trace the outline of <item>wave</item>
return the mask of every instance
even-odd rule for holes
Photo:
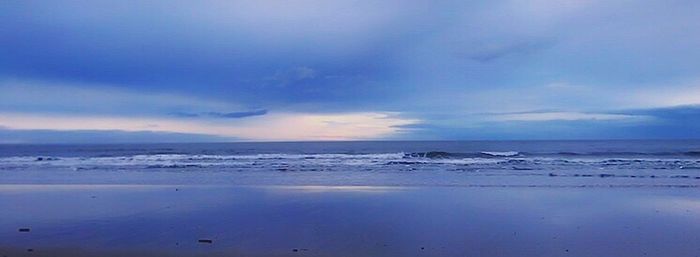
[[[508,151],[504,152],[481,152],[481,154],[483,154],[491,156],[502,157],[512,157],[520,155],[520,153],[516,151]]]
[[[493,151],[468,152],[464,153],[449,152],[437,151],[430,151],[426,152],[417,152],[404,155],[407,158],[418,158],[441,159],[468,158],[480,158],[503,157],[510,157],[521,156],[520,152],[514,151],[505,151],[501,152]]]
[[[675,155],[638,156],[627,153],[623,155],[605,154],[536,154],[513,151],[486,151],[459,153],[436,151],[410,153],[399,152],[389,153],[345,153],[299,154],[277,153],[230,155],[184,154],[161,154],[106,157],[64,157],[38,156],[4,157],[0,158],[0,169],[5,170],[58,167],[76,170],[123,169],[184,169],[207,168],[231,168],[248,170],[255,169],[266,169],[273,170],[280,166],[285,166],[315,169],[321,169],[342,167],[350,169],[359,168],[375,169],[379,166],[387,168],[409,166],[429,166],[437,169],[444,168],[465,167],[471,169],[528,171],[529,170],[589,169],[685,170],[700,170],[700,159],[690,157],[684,152],[683,156]]]
[[[700,157],[700,151],[690,151],[668,152],[638,152],[628,151],[626,152],[567,152],[545,153],[540,153],[540,155],[566,156],[579,156],[583,157],[588,156],[594,157],[609,156],[657,156],[661,157],[668,156],[681,156],[696,157]]]
[[[696,156],[700,157],[700,150],[698,151],[688,151],[684,153],[685,155],[692,156]]]
[[[106,156],[99,155],[97,156],[67,157],[49,156],[20,156],[0,157],[0,161],[5,160],[51,161],[66,159],[86,158],[97,159],[181,159],[185,158],[194,159],[328,159],[332,158],[343,159],[377,159],[400,158],[427,158],[431,159],[462,158],[473,158],[480,157],[484,158],[495,157],[553,157],[557,156],[566,157],[594,157],[643,156],[647,157],[656,156],[660,157],[677,156],[696,156],[700,157],[700,151],[670,152],[557,152],[553,153],[543,152],[538,153],[530,152],[508,151],[494,151],[460,152],[428,151],[426,152],[419,152],[407,153],[403,152],[383,153],[301,153],[271,153],[249,154],[231,154],[227,155],[207,154],[160,153],[155,153],[132,155]]]
[[[665,158],[672,157],[682,157],[689,158],[700,157],[700,151],[661,152],[636,152],[632,151],[618,152],[532,152],[510,151],[490,151],[468,152],[455,152],[433,151],[426,152],[417,152],[406,154],[406,157],[415,158],[443,159],[466,158],[498,158],[521,157],[529,157],[533,158],[540,157],[550,157],[567,159],[568,158],[596,158],[607,157],[611,158],[624,157],[646,157],[644,158],[655,157]]]
[[[546,157],[567,159],[576,158],[631,158],[635,157],[646,158],[657,157],[661,158],[680,157],[691,158],[700,157],[700,150],[659,152],[612,151],[574,152],[570,151],[548,152],[530,152],[510,150],[487,150],[483,151],[463,152],[436,151],[410,152],[358,153],[267,153],[245,154],[218,154],[196,153],[182,153],[155,151],[148,153],[115,155],[77,156],[70,157],[62,156],[20,156],[0,157],[0,161],[15,161],[20,160],[27,161],[46,162],[81,159],[110,160],[140,160],[144,161],[159,160],[182,160],[180,159],[213,161],[220,160],[252,160],[275,159],[283,160],[290,159],[399,159],[415,158],[436,159],[494,158],[529,158]]]

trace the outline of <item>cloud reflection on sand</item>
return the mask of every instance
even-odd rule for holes
[[[676,216],[680,216],[692,218],[696,221],[697,224],[700,224],[700,220],[698,219],[696,214],[700,212],[700,200],[691,198],[681,197],[676,197],[672,198],[668,197],[664,197],[662,198],[653,198],[647,201],[642,201],[638,202],[638,206],[642,209],[649,211],[662,212],[668,214],[672,214]]]
[[[311,186],[279,186],[265,187],[275,192],[284,191],[294,192],[313,193],[330,193],[337,192],[360,193],[375,193],[379,194],[384,193],[401,192],[413,189],[410,187],[382,186],[322,186],[315,185]]]
[[[0,224],[0,255],[33,248],[33,253],[55,256],[71,256],[57,248],[82,250],[84,256],[103,256],[119,252],[142,256],[292,256],[303,254],[324,256],[562,256],[695,256],[700,228],[696,216],[700,211],[694,198],[698,198],[698,191],[693,189],[645,188],[497,188],[332,186],[89,186],[32,186],[6,186],[0,194],[0,208],[3,214]],[[668,214],[687,210],[682,206],[693,206],[685,217]],[[19,233],[17,228],[31,228],[31,233]],[[212,244],[197,243],[202,238],[212,240]]]

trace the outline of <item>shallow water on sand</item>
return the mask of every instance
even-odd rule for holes
[[[90,185],[0,185],[0,256],[337,256],[697,256],[700,252],[700,192],[693,188],[546,188],[400,187],[348,186],[260,186]],[[20,232],[19,228],[29,228],[30,232]]]

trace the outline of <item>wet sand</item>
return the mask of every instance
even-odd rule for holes
[[[264,186],[84,185],[0,185],[0,256],[597,256],[698,256],[700,252],[700,193],[696,188],[533,188],[529,187],[487,188],[468,187]]]

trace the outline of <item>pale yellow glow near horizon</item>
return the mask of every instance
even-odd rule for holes
[[[361,113],[323,114],[279,113],[241,119],[189,119],[138,117],[56,115],[11,113],[0,113],[0,126],[8,129],[25,130],[55,130],[64,131],[97,130],[107,131],[114,130],[132,132],[148,131],[153,132],[183,133],[200,134],[235,138],[245,140],[271,141],[276,140],[350,140],[377,139],[395,135],[403,131],[399,126],[417,123],[417,120],[400,118],[391,113],[375,112],[365,112]]]

